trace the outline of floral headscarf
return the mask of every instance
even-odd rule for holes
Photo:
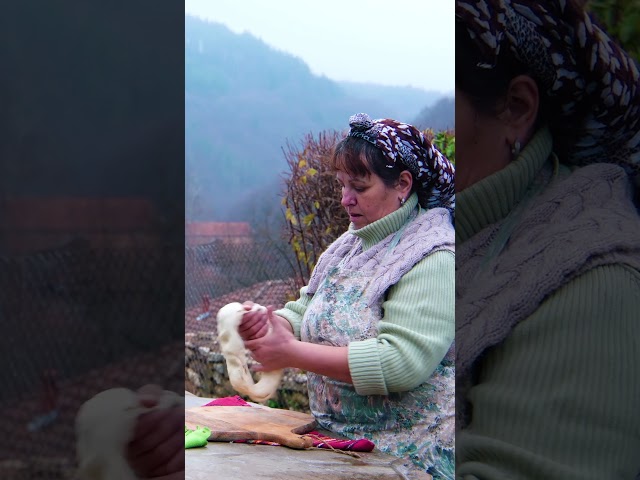
[[[398,160],[410,171],[420,184],[420,188],[431,193],[425,208],[445,207],[452,212],[455,208],[455,192],[454,187],[455,167],[418,129],[411,125],[390,119],[383,119],[371,120],[367,114],[360,113],[350,117],[349,121],[350,129],[348,136],[362,138],[380,149],[388,161],[388,166],[393,167]]]
[[[552,126],[555,141],[566,154],[565,161],[578,165],[600,162],[620,163],[632,176],[640,173],[640,99],[638,66],[595,22],[586,11],[576,8],[569,0],[456,0],[456,19],[468,32],[481,51],[485,61],[477,65],[478,68],[492,69],[502,48],[510,49],[517,59],[529,67],[531,75],[536,78],[551,100],[560,107],[561,117]]]

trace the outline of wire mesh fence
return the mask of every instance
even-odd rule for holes
[[[291,279],[294,274],[291,254],[287,251],[287,246],[279,242],[249,238],[214,240],[205,244],[185,248],[185,302],[188,309],[202,304],[204,296],[214,299],[235,291],[241,290],[266,281]]]
[[[188,247],[185,252],[185,295],[186,299],[185,324],[185,388],[192,393],[205,397],[222,397],[236,394],[229,382],[225,362],[218,345],[215,315],[220,308],[229,302],[242,302],[248,300],[264,305],[273,305],[278,308],[296,297],[299,285],[295,279],[295,272],[288,246],[265,240],[247,238],[231,240],[220,240],[193,247]],[[271,402],[272,406],[306,411],[308,407],[306,388],[306,375],[296,369],[288,369],[278,395]]]
[[[75,440],[74,421],[78,408],[88,399],[105,389],[122,386],[135,389],[150,382],[178,392],[192,384],[194,393],[211,396],[236,393],[229,387],[224,361],[217,350],[217,334],[212,313],[228,302],[249,300],[280,306],[296,295],[297,286],[293,279],[294,271],[286,246],[265,240],[245,239],[240,241],[216,241],[186,249],[182,247],[94,248],[85,243],[16,256],[0,256],[0,317],[5,328],[0,336],[0,360],[3,366],[0,406],[5,419],[0,428],[0,478],[73,478],[75,470]],[[305,377],[301,372],[290,371],[277,400],[283,406],[304,409],[306,400]],[[208,311],[208,318],[197,318]]]
[[[5,419],[0,425],[0,478],[72,478],[75,473],[75,416],[82,403],[101,391],[115,386],[136,389],[151,382],[180,393],[184,387],[201,395],[216,396],[235,393],[229,386],[223,358],[217,351],[217,334],[212,313],[228,302],[250,300],[266,305],[281,306],[297,294],[293,268],[285,246],[266,241],[252,239],[240,241],[216,241],[195,247],[165,246],[130,248],[93,248],[84,243],[12,257],[0,255],[0,318],[4,327],[0,339],[0,360],[3,366],[0,407]],[[277,400],[279,406],[304,410],[306,406],[306,378],[301,371],[288,371]],[[196,319],[205,312],[210,312],[207,318]]]
[[[75,467],[75,440],[74,421],[78,408],[87,400],[101,391],[115,387],[137,388],[148,383],[158,384],[169,390],[181,392],[184,386],[184,344],[182,339],[183,285],[183,248],[179,246],[148,248],[92,248],[85,246],[50,250],[13,257],[0,256],[0,316],[4,328],[0,340],[0,360],[3,366],[0,409],[4,414],[0,429],[0,478],[73,478]]]

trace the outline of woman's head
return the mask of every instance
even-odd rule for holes
[[[391,213],[401,206],[415,189],[416,185],[411,174],[399,163],[388,169],[382,151],[363,139],[354,137],[347,137],[337,145],[332,158],[332,167],[336,172],[336,176],[342,191],[341,203],[349,214],[350,221],[354,224],[355,228],[361,228]]]
[[[486,69],[477,67],[483,62],[482,54],[464,26],[458,22],[456,29],[456,156],[459,166],[456,188],[461,191],[485,177],[505,167],[529,140],[538,128],[546,122],[544,110],[546,99],[542,98],[539,84],[524,65],[513,56],[507,48],[501,50],[494,68]]]
[[[454,167],[425,137],[422,132],[410,125],[388,119],[371,120],[366,114],[358,114],[351,117],[349,134],[335,147],[331,163],[343,190],[342,204],[350,214],[351,221],[359,228],[379,219],[400,207],[413,192],[417,193],[420,204],[425,208],[442,207],[453,209],[455,202],[453,193],[454,183]]]
[[[510,96],[514,80],[526,80],[518,85],[530,91],[525,96],[538,95],[538,106],[531,130],[548,123],[554,137],[554,148],[564,161],[579,165],[604,161],[620,163],[631,172],[637,170],[640,153],[640,136],[636,134],[640,126],[632,120],[640,116],[640,90],[638,86],[638,70],[633,60],[601,30],[584,9],[584,2],[580,0],[456,0],[456,93],[474,115],[478,124],[490,119],[504,121],[499,115],[523,97]],[[488,155],[477,155],[472,158],[465,151],[465,143],[474,136],[461,133],[457,117],[457,157],[463,176],[470,163],[483,161]]]

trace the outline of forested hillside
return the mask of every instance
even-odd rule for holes
[[[365,111],[373,117],[389,116],[410,122],[424,108],[436,102],[440,94],[409,87],[388,87],[370,84],[341,83],[313,74],[301,59],[273,48],[248,33],[236,34],[223,25],[185,16],[186,207],[188,220],[254,220],[265,212],[277,210],[280,204],[281,176],[286,166],[283,150],[288,142],[296,144],[308,133],[346,129],[349,115]]]

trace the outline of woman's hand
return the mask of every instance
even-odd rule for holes
[[[297,340],[293,333],[292,325],[284,318],[269,311],[268,319],[271,329],[268,333],[258,338],[245,341],[245,347],[250,350],[253,357],[260,365],[255,366],[254,370],[260,372],[276,370],[291,367],[297,368],[333,378],[348,383],[353,383],[348,362],[348,346],[340,347],[308,343]]]
[[[273,316],[273,306],[269,305],[266,312],[261,310],[255,311],[250,311],[254,306],[254,302],[247,301],[243,303],[246,312],[245,312],[238,328],[238,332],[243,340],[244,342],[251,340],[260,338],[266,335],[269,330],[269,318]]]
[[[270,371],[293,366],[290,362],[291,359],[288,353],[292,353],[289,349],[299,342],[294,336],[289,322],[281,317],[273,315],[272,311],[268,311],[268,321],[271,325],[271,331],[264,335],[258,338],[245,341],[245,347],[250,350],[253,358],[261,364],[255,367],[255,371]]]
[[[157,410],[140,415],[136,424],[133,438],[127,448],[126,455],[130,465],[137,475],[143,478],[171,480],[184,477],[185,468],[183,431],[184,423],[184,410],[182,406]],[[158,385],[146,385],[138,390],[138,395],[141,406],[152,407],[158,404],[163,391]]]

